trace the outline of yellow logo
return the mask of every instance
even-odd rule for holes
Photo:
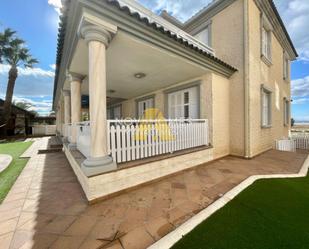
[[[168,122],[164,117],[160,110],[156,108],[148,108],[150,109],[145,110],[140,122],[137,127],[137,131],[135,135],[135,139],[138,141],[147,141],[148,137],[152,141],[174,141],[175,137]]]

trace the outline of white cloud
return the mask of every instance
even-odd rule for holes
[[[275,0],[275,2],[281,15],[283,20],[290,35],[299,54],[301,60],[309,61],[309,31],[308,27],[309,19],[309,1],[299,0]]]
[[[55,71],[56,69],[56,64],[52,64],[51,63],[50,68]]]
[[[55,10],[59,15],[61,14],[61,10],[62,6],[61,0],[48,0],[48,4],[52,6],[52,8],[53,6]]]
[[[54,77],[55,73],[52,71],[34,67],[35,68],[24,68],[18,67],[18,75],[21,76],[26,76],[45,77]],[[10,69],[10,65],[2,64],[0,64],[0,75],[7,75]]]
[[[18,68],[18,77],[15,84],[14,93],[15,96],[31,96],[35,97],[44,96],[51,96],[53,91],[54,74],[55,75],[54,71],[49,70],[45,70],[41,68]],[[6,89],[7,86],[8,74],[10,66],[2,64],[0,64],[0,89]],[[5,90],[2,91],[5,92]]]
[[[306,97],[309,98],[309,76],[306,76],[306,77],[299,79],[293,80],[291,84],[292,84],[292,94],[293,98],[302,98]]]
[[[157,13],[162,12],[160,11],[165,10],[172,15],[178,19],[183,22],[187,20],[193,15],[213,1],[214,0],[195,0],[194,3],[192,1],[180,0],[138,0],[139,2],[148,8]]]
[[[293,100],[292,104],[295,105],[309,104],[309,97],[305,97],[303,98],[298,98]]]

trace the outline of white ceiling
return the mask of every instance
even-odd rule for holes
[[[107,93],[109,96],[123,98],[127,99],[139,96],[179,82],[187,80],[205,74],[206,69],[199,66],[146,42],[139,40],[120,31],[119,31],[112,41],[107,51],[107,89],[116,91],[113,94]],[[71,64],[70,71],[84,75],[88,75],[88,55],[86,43],[80,39]],[[83,95],[88,93],[88,83],[86,79],[82,88]],[[140,72],[145,73],[146,77],[142,79],[136,79],[133,75]],[[66,88],[69,86],[66,83]]]

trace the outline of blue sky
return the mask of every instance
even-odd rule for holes
[[[54,70],[59,12],[60,0],[15,0],[11,1],[1,1],[0,14],[0,30],[9,27],[17,31],[19,36],[26,41],[34,57],[38,59],[40,63],[33,69],[26,69],[20,70],[18,79],[16,84],[14,97],[17,101],[24,100],[31,102],[36,110],[42,115],[48,114],[51,109],[53,85]],[[309,19],[309,1],[297,0],[274,0],[296,47],[300,55],[300,59],[292,64],[292,92],[293,96],[292,115],[296,120],[305,120],[309,121],[309,31],[308,27]],[[206,6],[212,0],[197,0],[193,1],[179,0],[138,0],[143,4],[157,13],[164,9],[182,21],[186,20],[204,6]],[[6,87],[8,67],[0,64],[0,98],[4,97]]]

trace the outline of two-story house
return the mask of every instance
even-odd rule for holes
[[[160,17],[133,0],[67,0],[62,2],[64,7],[59,31],[57,64],[54,93],[54,108],[57,112],[57,128],[59,135],[64,137],[64,150],[89,200],[93,200],[229,155],[251,158],[272,148],[276,139],[288,136],[290,125],[290,61],[295,60],[297,53],[272,0],[215,0],[183,24],[163,10]]]

